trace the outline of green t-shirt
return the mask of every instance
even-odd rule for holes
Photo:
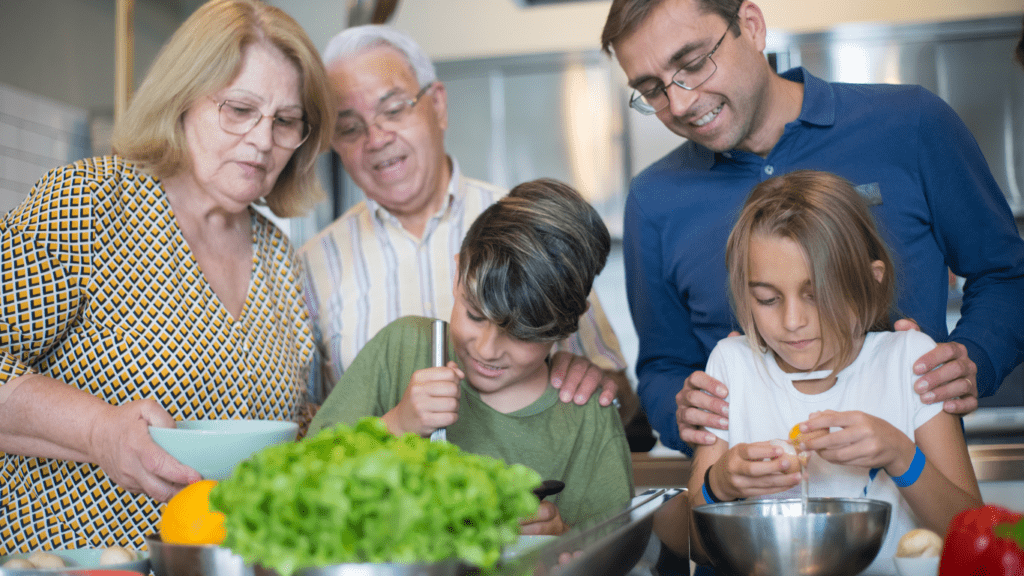
[[[508,414],[500,413],[484,403],[475,389],[462,380],[458,421],[446,429],[447,439],[464,450],[501,459],[508,463],[520,463],[536,470],[543,479],[562,480],[567,485],[560,494],[547,498],[558,507],[563,520],[571,526],[593,516],[620,507],[633,496],[631,457],[621,421],[615,407],[601,407],[596,393],[584,407],[560,402],[555,388],[549,386],[540,398],[529,406]],[[432,319],[410,316],[391,322],[362,349],[336,385],[311,423],[310,434],[337,423],[353,424],[364,415],[381,416],[398,404],[415,371],[430,366]],[[450,359],[457,362],[454,352],[450,352]]]

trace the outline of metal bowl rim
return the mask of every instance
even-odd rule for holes
[[[703,504],[692,508],[693,512],[708,515],[715,515],[731,508],[746,508],[772,505],[802,503],[804,499],[798,498],[788,498],[784,499],[771,499],[741,500]],[[807,499],[808,503],[832,502],[845,503],[866,504],[877,510],[892,509],[892,504],[878,499],[866,498],[831,497],[812,497]],[[865,512],[857,510],[849,513],[856,513]]]

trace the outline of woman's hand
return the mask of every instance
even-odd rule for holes
[[[883,468],[889,476],[898,476],[907,471],[915,454],[916,448],[913,440],[886,421],[859,411],[838,412],[827,410],[812,413],[808,421],[800,424],[801,432],[826,431],[832,428],[840,429],[803,442],[806,449],[816,451],[822,458],[831,463],[869,468]]]
[[[426,437],[436,429],[449,426],[457,421],[458,415],[460,392],[459,382],[465,375],[454,361],[449,361],[446,367],[427,368],[415,371],[399,403],[382,417],[390,432],[395,435],[410,432]]]
[[[710,479],[712,492],[721,500],[726,501],[777,493],[788,489],[798,484],[802,478],[799,461],[795,454],[786,454],[783,448],[765,442],[749,443],[741,443],[731,448],[717,461],[711,467]]]
[[[534,517],[520,521],[521,527],[521,534],[526,535],[559,535],[569,530],[569,526],[565,524],[556,505],[549,501],[544,500],[540,502],[537,514]]]
[[[175,426],[174,420],[154,399],[142,399],[118,406],[110,406],[95,417],[88,435],[88,444],[92,461],[101,467],[107,476],[122,488],[133,493],[143,492],[158,501],[165,502],[185,485],[200,480],[201,476],[193,469],[178,462],[166,452],[154,443],[149,433],[148,426],[171,428]]]
[[[110,480],[126,491],[137,493],[143,492],[158,501],[166,501],[182,487],[201,478],[196,471],[178,462],[152,441],[148,426],[175,427],[173,419],[155,400],[147,399],[114,406],[89,393],[44,375],[30,374],[16,378],[17,386],[0,405],[0,451],[28,456],[92,463],[101,467]]]

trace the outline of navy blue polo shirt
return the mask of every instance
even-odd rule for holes
[[[897,303],[902,315],[913,319],[936,341],[960,341],[978,367],[979,393],[987,397],[1024,356],[1024,247],[1011,212],[975,140],[963,122],[944,101],[920,86],[828,83],[797,67],[781,76],[805,85],[800,117],[789,124],[767,158],[739,150],[719,154],[688,141],[640,173],[632,181],[625,212],[624,247],[629,304],[641,344],[636,367],[639,393],[649,418],[665,445],[690,453],[678,437],[674,397],[691,371],[702,370],[715,343],[738,327],[729,305],[724,253],[727,237],[749,191],[760,181],[801,168],[834,172],[853,182],[870,204],[874,217],[896,260],[898,288]],[[951,335],[947,333],[948,268],[966,279],[961,320]]]

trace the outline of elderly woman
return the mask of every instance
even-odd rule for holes
[[[325,75],[317,52],[300,26],[284,12],[254,0],[212,0],[192,15],[165,45],[114,134],[115,156],[85,160],[51,171],[36,184],[27,200],[0,223],[0,534],[0,554],[43,549],[119,545],[140,548],[160,517],[158,504],[200,476],[153,444],[148,426],[172,427],[176,418],[244,418],[297,419],[304,406],[306,383],[315,347],[303,307],[299,277],[287,238],[251,205],[264,203],[279,216],[297,215],[322,196],[313,174],[315,157],[329,142],[330,114]]]

